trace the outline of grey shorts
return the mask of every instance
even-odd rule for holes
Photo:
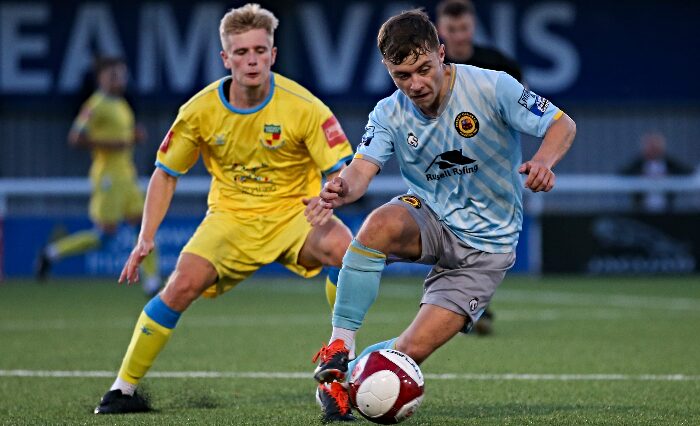
[[[414,260],[404,259],[391,256],[387,262],[410,262],[433,265],[424,282],[424,293],[420,303],[437,305],[468,318],[464,331],[469,331],[488,305],[496,289],[515,262],[515,253],[488,253],[476,249],[461,240],[440,221],[437,216],[420,198],[413,195],[404,195],[393,198],[388,204],[400,205],[406,208],[419,226],[421,234],[422,250],[421,258]]]

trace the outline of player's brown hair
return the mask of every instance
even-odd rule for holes
[[[410,56],[417,62],[419,55],[438,50],[439,42],[437,30],[425,12],[419,9],[409,10],[405,11],[388,19],[380,28],[377,39],[377,46],[384,59],[396,65],[400,64]]]
[[[436,17],[439,18],[444,16],[457,17],[464,15],[464,14],[475,15],[476,12],[473,3],[469,0],[443,0],[437,5],[436,10]]]
[[[228,47],[227,36],[231,34],[240,34],[253,29],[263,29],[268,33],[271,42],[273,40],[274,32],[278,26],[279,22],[273,13],[256,3],[249,3],[241,7],[230,9],[223,17],[220,22],[219,30],[222,46],[225,50]]]

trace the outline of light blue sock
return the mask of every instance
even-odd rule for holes
[[[392,338],[392,339],[381,342],[371,345],[366,348],[353,360],[349,362],[348,367],[348,372],[352,372],[358,360],[364,356],[374,351],[382,349],[394,349],[394,344],[397,338]]]
[[[382,271],[385,267],[386,257],[383,253],[364,246],[357,241],[353,239],[343,259],[343,266],[339,274],[336,298],[332,321],[333,326],[355,331],[359,329],[369,308],[375,300],[377,295]]]

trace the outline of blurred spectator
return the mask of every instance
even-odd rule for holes
[[[692,174],[693,170],[667,154],[666,149],[666,137],[659,132],[654,131],[643,134],[640,140],[640,152],[637,158],[622,169],[621,173],[625,175],[650,177],[655,178],[667,176]],[[634,194],[634,204],[636,209],[654,213],[659,213],[667,211],[673,208],[674,194],[660,191],[648,191]]]
[[[445,62],[465,64],[498,71],[504,71],[522,83],[522,73],[518,63],[498,50],[490,47],[475,45],[473,41],[476,25],[475,7],[470,0],[444,0],[437,5],[436,12],[436,22],[439,35],[445,45],[446,53]]]
[[[133,161],[134,144],[145,141],[145,131],[135,123],[133,111],[124,96],[128,77],[127,66],[123,59],[115,57],[105,57],[97,60],[95,66],[96,90],[83,104],[78,115],[75,119],[68,136],[69,144],[74,147],[89,149],[92,155],[92,165],[89,172],[92,189],[89,210],[90,218],[94,224],[94,228],[77,232],[50,243],[38,256],[36,273],[39,280],[46,279],[53,264],[65,258],[81,254],[100,248],[115,236],[119,224],[125,220],[135,225],[140,223],[144,200],[143,194],[138,185],[136,170]],[[161,284],[157,255],[154,251],[144,264],[144,290],[149,296],[157,293]]]
[[[444,44],[446,53],[445,62],[465,64],[493,70],[506,72],[522,83],[522,74],[519,64],[496,49],[488,47],[475,45],[472,41],[476,26],[476,19],[475,8],[470,0],[443,0],[436,7],[436,17],[438,33]],[[473,329],[477,335],[487,335],[492,333],[494,316],[491,308],[487,308]]]

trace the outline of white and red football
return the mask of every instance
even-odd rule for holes
[[[408,418],[414,414],[422,402],[424,391],[424,378],[418,365],[408,356],[396,350],[382,349],[371,353],[359,359],[351,374],[349,382],[349,394],[351,403],[360,413],[364,417],[373,422],[383,424],[396,424]]]

